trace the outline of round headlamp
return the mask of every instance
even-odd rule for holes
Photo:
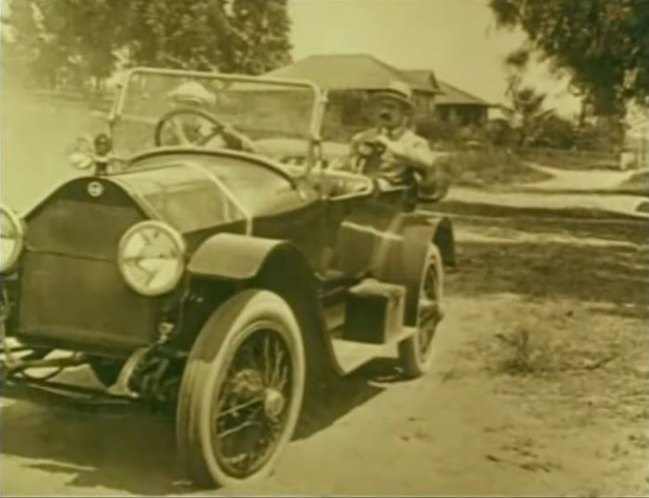
[[[4,272],[12,268],[17,261],[22,251],[24,242],[24,227],[22,221],[15,213],[5,206],[0,206],[0,238],[1,242],[0,251],[0,272]]]
[[[119,244],[118,257],[118,265],[124,279],[131,288],[142,295],[151,296],[164,294],[174,289],[182,278],[185,267],[185,257],[186,247],[183,238],[175,229],[164,223],[156,221],[143,221],[131,227],[122,237]]]

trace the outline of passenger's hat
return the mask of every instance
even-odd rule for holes
[[[372,95],[372,100],[379,100],[385,98],[390,98],[398,101],[412,109],[414,106],[411,86],[404,82],[399,80],[393,80],[386,88],[375,91]]]
[[[195,81],[191,81],[182,84],[167,94],[169,98],[181,103],[192,103],[202,105],[213,105],[216,101],[216,96],[210,92],[201,84]]]

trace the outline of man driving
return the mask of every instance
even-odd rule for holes
[[[255,144],[250,138],[234,129],[231,125],[217,121],[218,116],[214,116],[214,120],[207,119],[199,114],[206,112],[211,115],[210,109],[214,107],[217,102],[217,96],[208,90],[200,83],[196,81],[190,81],[180,85],[166,95],[174,102],[179,114],[170,121],[175,139],[181,142],[211,148],[226,148],[250,152],[255,152]],[[184,115],[182,119],[178,116]],[[180,111],[187,111],[186,114]],[[196,114],[192,115],[193,110]]]
[[[371,116],[375,126],[352,137],[348,162],[356,173],[363,174],[377,179],[380,188],[389,188],[395,186],[408,186],[419,185],[420,197],[423,192],[421,187],[429,186],[437,174],[434,164],[436,156],[425,139],[414,132],[409,127],[414,107],[411,87],[402,81],[394,81],[386,89],[377,91],[371,98]]]

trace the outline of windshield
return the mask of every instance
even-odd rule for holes
[[[155,143],[156,128],[163,116],[172,111],[181,109],[205,111],[219,123],[228,125],[263,150],[275,143],[297,139],[304,144],[304,152],[306,156],[311,136],[317,133],[317,88],[308,84],[296,82],[283,82],[252,77],[240,77],[210,73],[165,70],[137,69],[130,73],[123,87],[114,112],[113,137],[115,152],[121,155],[130,155],[158,145],[170,145],[174,143],[164,143],[167,137],[161,136],[163,143]],[[160,135],[169,132],[168,127],[161,126]],[[204,143],[199,146],[225,146],[221,144]],[[183,113],[182,119],[192,120],[191,111],[189,116]],[[203,122],[201,126],[211,127],[210,122]]]

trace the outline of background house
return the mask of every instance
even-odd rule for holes
[[[280,78],[309,80],[330,92],[330,104],[325,121],[325,131],[336,134],[337,128],[346,128],[352,132],[368,125],[364,104],[372,91],[383,89],[396,79],[409,84],[413,90],[416,117],[436,115],[443,121],[453,121],[460,126],[481,125],[488,121],[491,104],[454,86],[439,80],[432,70],[400,70],[368,54],[329,54],[311,56],[279,69],[269,72],[266,76]]]
[[[443,120],[454,120],[461,126],[484,124],[489,118],[489,110],[492,105],[478,97],[475,96],[439,79],[435,79],[435,83],[437,92],[435,100],[435,114]],[[428,70],[404,70],[403,72],[420,85],[424,85],[431,78],[432,72]]]
[[[443,120],[455,120],[460,126],[475,125],[482,125],[488,120],[490,104],[487,102],[444,81],[438,80],[439,85],[442,93],[437,96],[435,113]]]
[[[416,114],[421,115],[429,114],[435,110],[435,98],[440,91],[435,77],[431,70],[424,76],[420,75],[416,78],[368,54],[332,54],[330,55],[314,55],[265,74],[269,77],[308,80],[329,91],[330,102],[325,120],[323,133],[330,138],[348,139],[351,134],[368,126],[368,118],[365,104],[371,92],[385,88],[395,80],[406,82],[412,88],[416,109]]]
[[[314,55],[270,72],[265,76],[281,78],[306,79],[314,82],[323,88],[332,91],[359,91],[368,92],[386,88],[392,81],[399,80],[408,83],[413,90],[413,95],[419,112],[432,112],[435,105],[435,95],[441,93],[433,71],[423,71],[415,77],[392,66],[368,54],[327,54],[325,55]]]

